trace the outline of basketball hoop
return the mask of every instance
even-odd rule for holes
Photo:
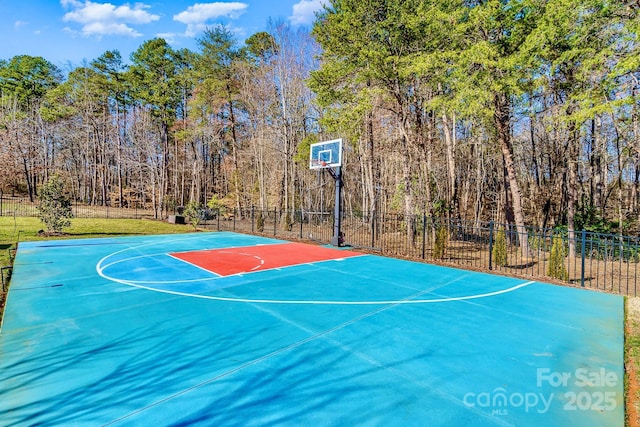
[[[332,177],[335,181],[336,189],[336,194],[334,208],[334,235],[330,243],[335,246],[342,246],[344,241],[341,229],[341,201],[342,175],[341,166],[342,168],[342,139],[336,139],[334,140],[315,143],[310,145],[310,169],[315,170],[326,170]]]
[[[342,139],[337,139],[335,140],[322,142],[311,144],[310,149],[310,169],[328,169],[342,166]]]

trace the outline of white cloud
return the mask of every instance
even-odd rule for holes
[[[147,24],[160,19],[159,15],[152,14],[147,12],[148,6],[142,3],[136,3],[132,6],[125,4],[120,6],[116,6],[110,3],[99,3],[88,0],[81,1],[77,0],[61,0],[62,6],[71,10],[63,16],[63,21],[68,22],[74,22],[82,25],[81,33],[86,36],[118,35],[134,37],[142,35],[130,26],[130,24]]]
[[[293,14],[289,18],[290,23],[293,25],[308,25],[313,23],[315,19],[315,12],[320,11],[322,7],[325,2],[324,0],[300,0],[299,2],[293,5]]]
[[[178,44],[178,40],[181,36],[181,34],[179,34],[171,32],[166,32],[168,33],[159,33],[155,34],[156,37],[164,39],[168,43],[171,45]]]
[[[22,27],[28,25],[28,22],[24,21],[21,21],[19,20],[14,23],[14,27],[17,31],[18,30]]]
[[[138,37],[143,35],[132,28],[123,23],[107,22],[92,22],[85,25],[82,30],[84,35],[114,35],[123,36]]]
[[[191,37],[204,30],[210,24],[212,20],[223,17],[231,19],[236,19],[246,11],[248,5],[240,2],[231,2],[227,3],[221,2],[216,2],[212,3],[197,3],[192,6],[189,6],[186,10],[174,15],[173,20],[188,25],[184,35]]]

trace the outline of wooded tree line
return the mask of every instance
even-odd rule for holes
[[[294,28],[283,22],[270,23],[269,31],[254,34],[241,44],[225,27],[209,28],[198,40],[198,51],[175,50],[162,38],[145,41],[126,62],[116,49],[64,74],[43,57],[18,56],[0,62],[0,187],[4,193],[24,193],[35,199],[39,188],[54,172],[63,177],[74,200],[122,207],[143,202],[162,215],[190,201],[237,208],[330,211],[333,195],[333,178],[307,168],[310,143],[344,137],[345,209],[352,212],[392,212],[508,222],[522,230],[526,224],[630,233],[637,231],[640,206],[640,164],[638,0],[331,0],[319,14],[311,31]]]

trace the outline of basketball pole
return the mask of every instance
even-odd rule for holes
[[[334,226],[334,231],[330,244],[334,246],[342,246],[344,243],[343,234],[341,230],[342,208],[342,196],[341,194],[343,185],[342,166],[342,138],[334,140],[314,143],[310,145],[310,169],[326,170],[331,175],[335,182]]]
[[[341,168],[339,165],[335,170],[328,168],[329,172],[334,179],[335,183],[335,195],[334,218],[334,234],[331,241],[331,245],[336,246],[342,246],[343,240],[341,230],[341,204],[342,174]]]

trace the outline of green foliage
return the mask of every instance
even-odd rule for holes
[[[613,221],[608,220],[602,216],[594,206],[590,205],[584,205],[579,207],[574,220],[576,230],[583,230],[599,233],[615,233],[618,231],[619,227],[618,223]]]
[[[507,244],[506,234],[504,228],[500,227],[495,233],[492,251],[492,257],[493,263],[499,266],[506,266],[508,261]]]
[[[238,48],[234,34],[222,25],[205,30],[203,36],[197,41],[202,53],[198,58],[196,69],[201,82],[199,90],[196,94],[196,99],[208,108],[213,106],[226,104],[230,108],[240,108],[237,101],[239,89],[238,76],[236,72],[235,65],[241,62],[245,59],[247,51]]]
[[[554,278],[567,281],[568,277],[568,273],[565,266],[566,250],[564,241],[561,235],[556,235],[553,237],[551,251],[548,264],[547,275]]]
[[[127,74],[127,78],[131,85],[132,94],[136,100],[145,104],[149,107],[153,115],[165,126],[170,126],[176,119],[175,113],[181,101],[182,93],[178,78],[179,68],[178,55],[163,38],[156,38],[144,42],[131,56],[132,64]]]
[[[184,215],[189,218],[189,221],[196,230],[198,226],[203,218],[204,211],[204,207],[199,202],[191,201],[187,203],[184,209]]]
[[[264,232],[265,222],[263,214],[264,213],[260,210],[257,217],[256,222],[257,231],[260,232]]]
[[[448,232],[447,227],[443,225],[439,225],[436,229],[434,246],[433,249],[433,257],[436,259],[440,259],[444,258],[446,254],[446,250],[448,242]]]
[[[71,201],[66,196],[64,190],[64,184],[59,175],[55,174],[44,184],[40,191],[38,210],[40,220],[45,224],[48,232],[60,233],[63,228],[71,225],[70,218],[73,217],[71,205]]]
[[[245,40],[246,50],[249,57],[257,63],[269,61],[268,60],[272,57],[278,54],[280,49],[273,35],[266,32],[259,32],[252,35]]]
[[[290,212],[287,212],[284,217],[284,222],[283,226],[286,231],[291,231],[293,227],[293,220]]]
[[[541,235],[537,234],[531,234],[531,232],[528,236],[528,243],[531,250],[545,250],[545,241]]]
[[[224,205],[223,200],[218,197],[219,196],[214,194],[209,200],[207,203],[207,207],[211,209],[215,209],[216,210],[221,208],[225,206]]]
[[[447,204],[446,200],[440,199],[437,200],[432,203],[432,215],[436,217],[444,217],[447,213],[447,212],[451,210],[447,205]]]
[[[227,216],[227,211],[233,211],[235,202],[233,195],[228,195],[221,198],[214,193],[207,203],[207,207],[218,212],[221,216]]]
[[[393,211],[402,211],[404,206],[405,185],[402,183],[397,183],[396,186],[395,191],[392,197],[390,205]]]
[[[309,161],[310,151],[310,146],[314,143],[319,142],[319,138],[317,134],[310,134],[303,139],[298,145],[295,152],[293,159],[296,163],[303,165],[308,165]]]
[[[16,99],[22,109],[27,109],[28,106],[38,102],[44,97],[47,91],[57,86],[62,80],[62,74],[58,68],[43,58],[24,55],[14,56],[9,62],[0,64],[0,90],[3,94],[10,95]]]
[[[313,29],[313,35],[323,49],[321,65],[319,69],[312,71],[308,82],[309,86],[316,94],[318,103],[328,109],[322,120],[323,127],[331,131],[339,131],[350,140],[358,140],[364,124],[377,106],[387,101],[404,103],[409,92],[416,88],[412,66],[415,56],[414,52],[424,49],[427,42],[437,35],[424,36],[428,27],[419,23],[420,19],[416,19],[417,2],[398,0],[382,1],[376,0],[371,2],[351,1],[332,2],[320,14]]]

